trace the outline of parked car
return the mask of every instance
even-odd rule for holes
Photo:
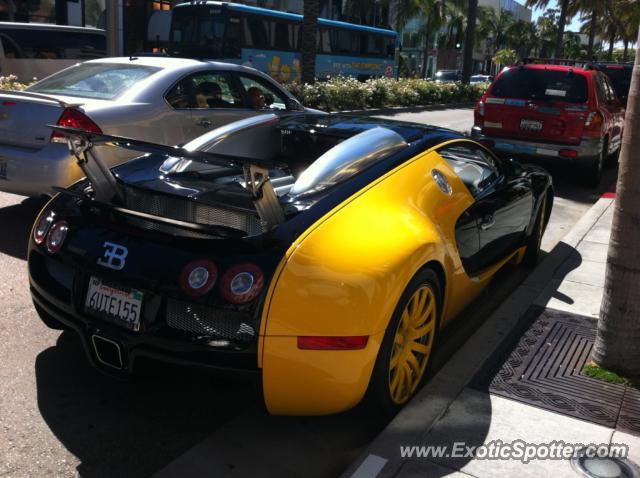
[[[470,77],[470,83],[488,83],[492,82],[494,77],[490,75],[478,74]]]
[[[595,66],[607,75],[613,87],[618,98],[626,104],[630,87],[631,79],[633,68],[633,64],[603,63],[599,63]]]
[[[462,77],[462,74],[460,70],[438,70],[435,75],[435,81],[439,83],[451,83],[461,81]]]
[[[437,335],[475,298],[502,266],[509,262],[535,263],[553,203],[551,178],[544,170],[500,159],[483,146],[457,132],[431,126],[365,117],[315,114],[278,117],[270,113],[227,125],[177,148],[75,130],[57,130],[73,139],[88,177],[54,198],[37,218],[29,244],[28,263],[33,302],[44,323],[53,328],[68,328],[79,334],[91,364],[106,372],[124,376],[134,371],[140,358],[253,373],[261,378],[266,407],[273,414],[327,414],[349,409],[365,398],[384,412],[392,413],[408,401],[423,380]],[[109,170],[99,168],[99,149],[119,147],[142,151],[145,155]]]
[[[526,64],[518,67],[507,68],[500,73],[478,102],[475,109],[472,137],[493,149],[500,154],[526,158],[531,157],[569,162],[583,168],[582,174],[589,185],[595,186],[599,184],[605,159],[618,153],[621,146],[624,118],[624,107],[618,98],[607,76],[596,69],[552,64]]]
[[[56,187],[68,186],[83,175],[70,154],[65,140],[46,125],[52,124],[65,125],[108,134],[132,136],[148,141],[168,145],[184,143],[214,128],[267,110],[283,112],[304,111],[302,105],[286,90],[266,75],[254,69],[231,64],[164,57],[129,57],[94,60],[73,66],[38,82],[23,92],[8,91],[0,92],[0,190],[30,196],[51,195]],[[108,165],[114,165],[131,158],[128,152],[114,152],[105,160]]]

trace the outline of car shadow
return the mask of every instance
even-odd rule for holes
[[[36,198],[26,198],[22,202],[15,204],[0,208],[0,223],[4,232],[0,237],[0,252],[17,258],[25,260],[27,252],[27,246],[30,232],[34,222],[39,212],[46,203],[46,199]]]
[[[205,372],[150,364],[146,366],[142,377],[129,381],[118,380],[102,374],[89,365],[79,338],[73,332],[65,331],[59,336],[56,345],[43,351],[37,356],[35,367],[38,407],[44,420],[60,442],[81,461],[77,468],[79,475],[84,477],[149,476],[196,444],[222,424],[230,420],[247,407],[260,405],[262,400],[255,382],[223,379]]]
[[[405,458],[402,462],[400,474],[404,476],[427,476],[435,478],[449,475],[458,470],[476,476],[490,476],[500,470],[500,459],[480,460],[470,465],[473,455],[465,456],[467,451],[500,439],[505,443],[516,440],[526,440],[526,434],[517,435],[517,428],[513,428],[513,417],[493,409],[489,385],[494,377],[513,352],[522,336],[539,315],[533,311],[544,311],[544,307],[553,297],[568,304],[573,300],[556,290],[564,278],[581,264],[582,258],[577,250],[561,241],[551,253],[563,258],[553,275],[552,287],[547,287],[538,299],[539,303],[531,306],[502,340],[501,344],[496,348],[488,344],[481,350],[474,348],[462,349],[460,357],[456,357],[456,363],[463,364],[458,371],[461,375],[474,375],[461,392],[456,390],[453,396],[432,396],[433,403],[437,405],[444,400],[450,401],[446,411],[414,443],[398,440],[397,447],[399,456],[401,446],[426,446],[447,447],[448,456],[421,458]],[[519,287],[533,270],[509,264],[497,273],[486,290],[459,315],[454,326],[444,330],[434,351],[431,374],[423,387],[428,388],[431,380],[439,380],[435,376],[462,346],[483,324],[496,307],[494,301],[501,303]],[[484,357],[489,356],[478,369],[479,356]],[[454,456],[449,452],[457,448],[461,454]],[[521,417],[525,431],[526,417]],[[390,435],[386,441],[394,439]]]

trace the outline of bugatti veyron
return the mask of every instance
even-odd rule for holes
[[[31,233],[28,257],[31,292],[37,312],[48,327],[73,329],[81,337],[89,360],[101,370],[115,374],[131,374],[142,357],[188,365],[252,372],[260,377],[266,407],[273,414],[327,414],[349,409],[364,399],[391,413],[409,400],[423,380],[437,335],[472,301],[506,262],[535,263],[553,204],[551,177],[543,170],[500,159],[483,146],[458,133],[432,126],[344,115],[306,115],[279,117],[269,114],[250,118],[216,129],[180,147],[170,147],[54,126],[68,138],[69,147],[87,178],[58,193],[42,210]],[[111,170],[99,158],[106,147],[139,150],[140,156]]]

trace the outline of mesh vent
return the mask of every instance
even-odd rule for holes
[[[162,217],[193,223],[205,225],[218,225],[228,227],[245,232],[249,235],[255,235],[264,231],[257,215],[204,204],[182,198],[175,198],[168,195],[160,195],[147,191],[143,191],[125,185],[127,208],[140,212]],[[154,221],[144,221],[149,224]]]
[[[253,326],[247,323],[247,316],[234,310],[220,309],[169,299],[167,306],[166,323],[170,327],[204,336],[212,336],[229,340],[246,342],[251,341],[255,338],[256,332]]]

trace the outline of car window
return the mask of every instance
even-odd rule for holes
[[[239,75],[240,81],[244,89],[247,103],[246,106],[253,109],[267,109],[286,110],[287,99],[285,95],[267,82],[253,76]]]
[[[236,108],[242,107],[242,103],[241,96],[231,82],[229,75],[221,72],[200,72],[187,76],[180,81],[166,94],[166,100],[174,109],[213,109]]]
[[[603,79],[603,83],[608,91],[611,102],[613,102],[617,99],[617,95],[614,88],[611,83],[609,79],[606,75],[603,74],[602,79]]]
[[[140,65],[109,63],[85,63],[62,71],[31,86],[28,90],[33,92],[101,99],[115,99],[141,81],[160,70],[160,68]]]
[[[588,88],[586,79],[583,75],[569,71],[548,70],[525,68],[511,68],[500,75],[493,85],[490,94],[495,97],[502,98],[512,98],[536,100],[561,101],[576,103],[585,103],[588,98]]]
[[[498,179],[499,175],[498,166],[493,158],[485,151],[481,148],[470,144],[453,144],[438,150],[439,154],[443,157],[461,180],[466,186],[474,197],[479,196]]]
[[[603,68],[603,71],[611,82],[615,92],[620,97],[627,97],[630,86],[632,70],[631,68],[625,67],[618,65],[610,65]]]

